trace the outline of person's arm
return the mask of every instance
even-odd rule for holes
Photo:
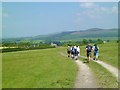
[[[88,48],[87,47],[86,45],[86,52]]]
[[[95,47],[94,45],[92,48],[92,51],[94,51]]]

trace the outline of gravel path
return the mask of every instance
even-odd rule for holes
[[[78,73],[75,84],[74,88],[97,88],[96,80],[92,73],[92,72],[88,66],[86,65],[89,63],[84,63],[80,60],[76,60],[78,61],[75,61],[78,66],[79,70],[78,68]],[[118,71],[119,73],[118,68],[115,67],[100,60],[94,61],[96,60],[92,60],[92,57],[91,60],[101,65],[101,66],[105,68],[110,72],[114,75],[112,76],[115,76],[118,81]],[[61,52],[60,54],[63,56],[68,56],[66,55],[65,54]],[[81,58],[85,58],[86,60],[86,57],[84,56],[80,56]]]
[[[97,88],[96,80],[92,72],[88,66],[87,67],[86,63],[84,63],[80,60],[76,60],[78,61],[75,61],[78,67],[78,72],[75,83],[74,88]],[[68,56],[64,54],[65,53],[60,52],[61,55],[64,56]]]
[[[104,62],[100,60],[95,61],[94,59],[93,61],[99,64],[105,68],[114,75],[117,79],[118,81],[118,68],[114,67],[111,65]],[[85,56],[81,56],[79,57],[86,58]],[[91,60],[92,60],[92,59],[91,58]]]
[[[79,71],[78,69],[78,74],[76,80],[74,88],[97,88],[95,77],[93,76],[92,72],[88,66],[86,64],[79,60],[77,60],[76,63],[78,65]]]

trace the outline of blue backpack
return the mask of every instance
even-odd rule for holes
[[[98,51],[98,47],[96,45],[94,51]]]

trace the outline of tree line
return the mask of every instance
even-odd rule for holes
[[[76,45],[81,46],[85,45],[89,42],[90,43],[94,43],[101,44],[105,42],[101,39],[94,40],[90,39],[84,39],[81,41],[43,41],[39,42],[25,41],[18,41],[20,42],[16,41],[2,41],[1,45],[2,47],[6,47],[8,48],[3,48],[2,51],[3,52],[17,51],[26,50],[41,49],[51,48],[55,48],[56,46],[51,45],[51,43],[56,44],[58,46],[68,46],[68,45],[72,46]],[[111,40],[106,40],[106,42],[109,42]],[[117,44],[119,41],[120,40],[117,40]]]

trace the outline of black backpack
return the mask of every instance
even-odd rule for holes
[[[92,48],[92,46],[88,46],[87,49],[88,52],[91,52]]]

